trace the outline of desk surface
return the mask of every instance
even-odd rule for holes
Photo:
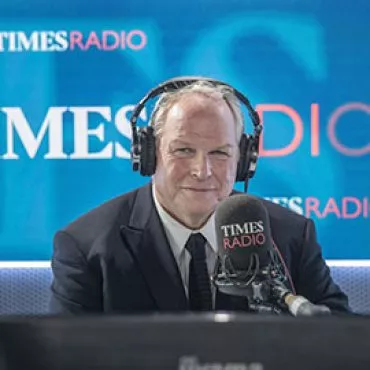
[[[92,369],[179,369],[184,370],[203,369],[238,369],[261,370],[282,369],[286,370],[357,369],[370,369],[370,319],[366,317],[336,317],[299,319],[291,317],[217,313],[194,315],[190,314],[182,315],[121,316],[62,317],[24,318],[5,318],[0,321],[0,341],[5,369]]]

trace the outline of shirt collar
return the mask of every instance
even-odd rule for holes
[[[213,213],[204,226],[198,230],[194,230],[190,229],[183,225],[171,216],[160,204],[156,196],[154,182],[152,185],[152,191],[154,202],[160,218],[163,224],[167,237],[175,255],[176,261],[184,249],[187,241],[191,233],[200,233],[204,236],[216,255],[218,250],[217,245],[215,227],[215,217]]]

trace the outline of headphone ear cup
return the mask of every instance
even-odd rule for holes
[[[251,137],[244,133],[243,132],[239,145],[239,149],[240,155],[237,167],[236,181],[245,181],[249,176],[249,171],[251,156],[251,151],[253,140],[251,140]]]
[[[156,165],[156,145],[155,140],[154,131],[153,127],[149,126],[141,129],[139,134],[140,160],[140,174],[144,176],[150,176],[155,173]]]

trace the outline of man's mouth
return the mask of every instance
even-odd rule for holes
[[[214,191],[217,189],[211,188],[201,188],[187,187],[183,187],[184,190],[188,190],[196,192],[207,192]]]

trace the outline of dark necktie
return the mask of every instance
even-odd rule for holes
[[[212,297],[210,285],[210,281],[206,261],[205,247],[206,239],[199,233],[190,235],[185,247],[189,251],[191,258],[189,269],[189,298],[190,310],[197,311],[203,311],[212,310]]]

